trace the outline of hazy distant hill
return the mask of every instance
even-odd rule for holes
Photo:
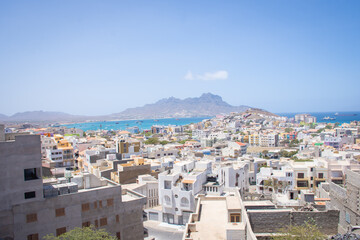
[[[11,116],[7,116],[2,114],[0,114],[0,120],[5,121],[12,121],[16,122],[17,121],[21,122],[26,121],[40,121],[38,122],[45,121],[58,122],[63,121],[67,121],[84,120],[88,117],[82,116],[78,116],[65,113],[61,112],[39,111],[26,111],[28,112],[23,112],[17,113]]]
[[[227,114],[231,112],[242,112],[248,109],[248,106],[233,106],[223,101],[221,97],[210,93],[206,93],[199,97],[193,98],[187,98],[182,100],[177,98],[172,97],[159,100],[159,101],[153,104],[148,104],[142,107],[130,108],[122,112],[109,115],[113,118],[130,119],[162,118],[169,117],[175,118],[186,117],[193,117],[214,116],[218,114]]]
[[[8,116],[4,115],[5,114],[0,114],[0,120],[5,120],[9,117]]]

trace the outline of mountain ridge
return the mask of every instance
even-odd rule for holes
[[[233,106],[224,101],[221,96],[215,95],[211,93],[204,93],[199,97],[181,99],[173,97],[165,98],[159,100],[154,103],[144,105],[140,107],[128,108],[120,112],[107,115],[97,116],[88,116],[74,115],[62,112],[48,111],[29,111],[16,113],[10,117],[0,113],[0,121],[40,121],[58,122],[71,121],[102,120],[118,120],[141,119],[172,118],[195,117],[211,117],[220,114],[228,114],[231,112],[244,112],[251,107],[245,105]]]

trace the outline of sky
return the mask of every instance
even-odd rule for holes
[[[94,0],[81,0],[23,1],[0,1],[0,113],[10,115],[18,112],[38,110],[63,112],[82,115],[99,115],[120,112],[127,108],[140,106],[173,96],[178,98],[197,97],[207,92],[219,95],[231,105],[247,105],[278,113],[283,112],[360,111],[360,0],[311,0],[203,1],[184,0],[180,1]]]

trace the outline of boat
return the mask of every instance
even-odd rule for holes
[[[322,119],[324,120],[335,120],[337,118],[333,118],[331,117],[327,116]]]
[[[338,116],[357,116],[357,114],[338,114]]]
[[[116,122],[116,124],[119,124],[119,122]]]
[[[337,116],[340,114],[338,113],[333,114],[336,116]]]
[[[158,122],[160,120],[154,119],[155,122]]]

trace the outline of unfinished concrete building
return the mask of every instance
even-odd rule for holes
[[[89,173],[68,176],[65,180],[56,180],[43,182],[41,170],[41,148],[40,135],[28,135],[26,136],[17,136],[14,141],[0,142],[0,203],[0,239],[29,239],[33,240],[40,239],[49,234],[60,235],[76,227],[83,227],[93,225],[99,228],[104,228],[112,235],[122,239],[143,239],[144,235],[142,212],[143,207],[146,203],[146,197],[130,190],[122,190],[121,186],[104,178],[100,179]]]
[[[360,225],[360,174],[356,172],[349,170],[345,170],[345,185],[339,185],[330,181],[329,186],[329,192],[331,200],[327,207],[331,209],[335,209],[340,211],[339,224],[339,233],[346,233],[351,227]]]

